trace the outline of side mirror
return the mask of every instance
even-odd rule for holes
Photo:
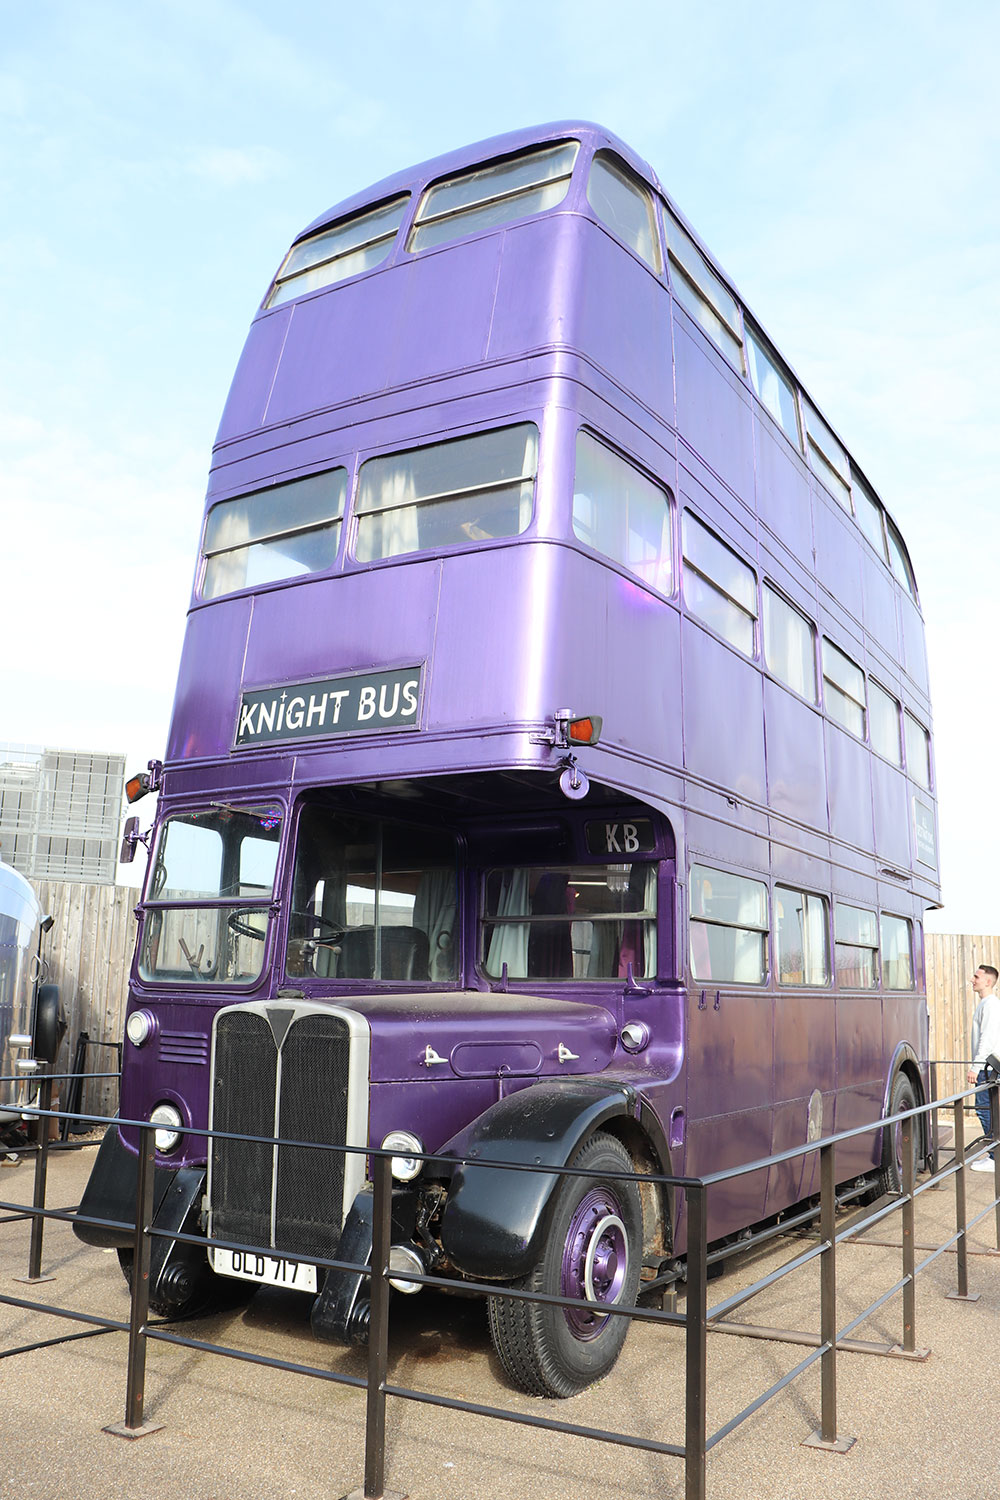
[[[139,816],[131,816],[125,821],[119,859],[119,863],[131,863],[134,859],[137,845],[139,841]]]

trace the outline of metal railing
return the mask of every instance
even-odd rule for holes
[[[997,1246],[1000,1250],[1000,1152],[994,1165],[992,1202],[969,1219],[966,1193],[965,1116],[968,1096],[984,1086],[976,1085],[926,1105],[733,1169],[697,1178],[616,1173],[479,1160],[478,1166],[568,1177],[614,1177],[666,1187],[684,1195],[686,1212],[685,1308],[622,1307],[407,1271],[406,1280],[433,1287],[593,1311],[684,1331],[684,1438],[674,1441],[594,1427],[390,1383],[388,1376],[391,1204],[391,1152],[369,1149],[373,1196],[373,1245],[370,1265],[302,1255],[301,1262],[363,1274],[369,1280],[371,1303],[366,1376],[297,1363],[189,1338],[162,1323],[150,1322],[149,1279],[153,1238],[260,1253],[264,1247],[157,1230],[152,1222],[155,1127],[147,1121],[115,1121],[138,1130],[140,1142],[135,1202],[130,1314],[128,1322],[92,1316],[0,1293],[0,1303],[89,1324],[91,1332],[128,1332],[124,1420],[105,1429],[131,1438],[158,1429],[144,1418],[144,1387],[150,1339],[366,1390],[364,1500],[381,1500],[385,1492],[386,1415],[388,1399],[411,1401],[678,1458],[684,1461],[686,1500],[706,1500],[706,1456],[715,1446],[813,1365],[820,1362],[820,1428],[805,1442],[830,1451],[844,1451],[853,1440],[838,1432],[837,1367],[839,1352],[924,1358],[917,1344],[916,1278],[949,1250],[956,1253],[957,1289],[948,1295],[970,1300],[967,1234],[992,1213]],[[732,1248],[740,1253],[819,1219],[816,1240],[752,1284],[708,1305],[709,1267],[731,1251],[709,1250],[709,1196],[727,1183],[765,1168],[804,1159],[815,1153],[820,1163],[819,1201]],[[714,1431],[709,1431],[707,1349],[710,1331],[810,1347],[795,1366]],[[843,1327],[837,1325],[837,1250],[898,1212],[901,1216],[901,1275]],[[855,1213],[838,1228],[837,1153],[848,1141],[899,1126],[902,1140],[902,1192]],[[732,1321],[732,1314],[791,1274],[818,1261],[820,1271],[819,1330],[761,1328]],[[37,1104],[30,1111],[39,1121],[33,1206],[0,1204],[33,1219],[28,1281],[41,1281],[42,1232],[47,1221],[79,1219],[77,1212],[45,1207],[45,1168],[50,1110],[44,1075]],[[914,1232],[915,1204],[923,1194],[952,1180],[955,1187],[955,1230],[917,1262]],[[924,1115],[929,1133],[934,1111],[949,1111],[954,1127],[954,1156],[921,1182],[915,1182],[915,1134]],[[859,1326],[897,1296],[902,1302],[901,1337],[892,1346],[852,1338]],[[215,1132],[222,1138],[345,1153],[358,1150]],[[641,1291],[662,1291],[671,1281],[666,1276]],[[988,1084],[997,1119],[999,1083]],[[91,1125],[109,1124],[104,1116],[80,1116]],[[992,1143],[984,1139],[975,1155],[982,1156]]]

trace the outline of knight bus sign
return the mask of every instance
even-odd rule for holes
[[[603,129],[567,123],[500,137],[403,172],[321,215],[288,249],[255,316],[219,429],[167,748],[135,788],[159,786],[127,1010],[120,1116],[156,1125],[156,1212],[150,1287],[153,1310],[176,1315],[267,1283],[303,1289],[317,1338],[364,1341],[368,1304],[371,1237],[370,1150],[390,1152],[394,1182],[392,1268],[396,1294],[417,1293],[427,1272],[477,1283],[505,1375],[525,1391],[567,1397],[612,1370],[641,1287],[684,1260],[688,1233],[681,1199],[633,1174],[703,1176],[874,1121],[928,1097],[922,919],[939,900],[931,716],[919,595],[901,531],[850,451],[640,157]],[[138,1131],[124,1122],[107,1131],[84,1199],[81,1236],[130,1255]],[[737,1176],[707,1198],[713,1240],[773,1217],[818,1191],[812,1163]],[[837,1152],[839,1178],[891,1190],[901,1174],[894,1134],[876,1126]],[[482,1293],[483,1285],[581,1301],[567,1308]],[[551,1165],[552,1173],[491,1172],[491,1161]]]
[[[367,673],[242,693],[235,743],[236,748],[312,737],[416,727],[420,685],[420,667],[387,672]]]

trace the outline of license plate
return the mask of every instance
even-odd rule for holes
[[[259,1252],[239,1251],[215,1248],[211,1253],[213,1269],[218,1274],[275,1286],[291,1288],[315,1294],[317,1290],[317,1275],[315,1265]]]

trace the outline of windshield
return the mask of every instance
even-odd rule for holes
[[[318,807],[307,807],[299,823],[286,961],[288,975],[421,982],[454,982],[457,971],[457,861],[455,840],[439,831],[392,824]]]
[[[284,811],[277,803],[243,807],[214,804],[209,808],[173,815],[161,825],[151,869],[139,966],[142,979],[164,982],[207,981],[246,984],[258,978],[262,968]]]
[[[493,869],[487,876],[482,937],[483,964],[489,976],[531,980],[588,980],[627,977],[630,966],[634,978],[656,975],[656,865],[648,863]]]

